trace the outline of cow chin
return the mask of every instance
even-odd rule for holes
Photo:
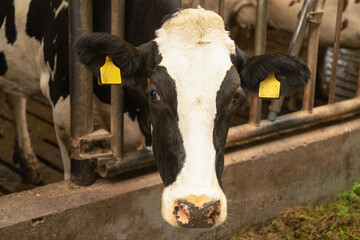
[[[164,188],[162,196],[162,218],[173,227],[186,228],[210,228],[219,226],[226,220],[227,214],[227,201],[224,193],[217,183],[217,186],[209,189],[208,187],[204,188],[198,188],[194,191],[176,182]]]

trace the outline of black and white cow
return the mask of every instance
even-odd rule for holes
[[[271,54],[249,57],[236,46],[225,30],[223,19],[213,12],[200,8],[182,10],[172,15],[156,32],[156,38],[138,47],[132,45],[112,35],[103,33],[94,33],[81,37],[74,46],[81,60],[95,75],[99,75],[99,68],[104,64],[106,56],[110,56],[115,64],[122,69],[124,75],[151,78],[151,83],[145,91],[151,117],[153,148],[155,158],[160,174],[165,186],[162,197],[162,215],[165,221],[174,226],[189,227],[208,227],[217,226],[226,220],[227,213],[227,201],[222,188],[221,179],[224,163],[224,148],[231,118],[236,111],[240,93],[257,93],[261,81],[274,72],[281,84],[281,94],[287,94],[305,85],[309,77],[309,71],[306,65],[298,59],[285,54]]]
[[[224,149],[227,133],[232,116],[236,110],[240,93],[256,93],[262,80],[270,73],[274,72],[281,83],[281,94],[287,94],[305,85],[309,76],[309,71],[305,64],[296,58],[283,54],[271,54],[253,57],[249,57],[236,46],[224,29],[224,22],[217,14],[203,9],[191,9],[179,11],[181,1],[171,0],[128,0],[126,4],[127,11],[125,36],[128,42],[106,33],[96,33],[82,37],[76,42],[76,49],[81,61],[85,63],[95,75],[99,75],[99,67],[103,65],[106,56],[110,56],[116,65],[122,69],[125,98],[125,108],[129,116],[125,125],[131,129],[125,135],[125,139],[135,138],[126,147],[134,149],[152,143],[155,157],[165,187],[162,198],[162,214],[164,219],[173,226],[190,227],[206,227],[219,226],[227,217],[227,202],[221,184],[221,177],[224,164]],[[68,53],[68,39],[67,22],[68,0],[2,0],[0,6],[0,84],[3,91],[10,94],[9,100],[16,123],[17,141],[24,171],[36,169],[37,161],[31,146],[26,124],[25,113],[26,96],[41,93],[47,97],[53,109],[54,122],[65,170],[65,179],[69,178],[70,168],[68,152],[70,126],[69,109]],[[95,100],[94,107],[96,124],[107,128],[109,114],[105,114],[109,101],[109,89],[95,84],[94,91]],[[24,175],[26,180],[35,182],[40,179],[36,171]],[[151,78],[151,83],[148,87],[147,78]],[[139,124],[130,120],[136,118]]]
[[[8,94],[8,102],[15,121],[16,131],[14,160],[20,163],[20,170],[23,181],[36,184],[41,182],[42,178],[38,171],[38,161],[32,148],[26,121],[26,98],[31,95],[42,94],[48,99],[52,107],[55,130],[63,161],[65,181],[70,178],[69,142],[70,120],[69,101],[68,38],[68,0],[0,0],[0,89]],[[160,27],[164,17],[170,15],[180,8],[181,4],[179,0],[142,0],[134,1],[130,0],[126,3],[126,20],[125,39],[136,46],[153,39],[155,30]],[[142,84],[135,84],[134,79],[130,78],[125,83],[125,132],[125,151],[131,151],[151,145],[150,122],[150,117],[144,91],[147,85],[146,78]],[[110,90],[108,86],[99,86],[94,83],[94,113],[95,123],[97,127],[108,129],[110,123],[109,116]],[[98,13],[100,8],[105,13],[109,9],[110,0],[93,0],[94,16],[94,30],[105,31],[109,29],[102,29],[104,25],[110,23],[110,15]],[[102,9],[106,5],[108,9]]]

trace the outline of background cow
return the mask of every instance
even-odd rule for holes
[[[275,28],[290,31],[290,32],[294,31],[298,19],[298,15],[305,0],[269,0],[269,25]],[[341,46],[349,48],[360,48],[360,28],[358,14],[360,11],[360,0],[344,0],[344,7],[342,17],[341,40]],[[255,26],[257,0],[225,0],[225,22],[229,29],[231,25],[236,24],[244,28]],[[320,28],[320,44],[324,46],[332,46],[335,32],[337,8],[338,1],[332,0],[325,1],[324,12]],[[200,5],[205,8],[210,10],[217,11],[218,7],[218,0],[183,0],[184,6],[189,7],[196,7]]]
[[[68,53],[68,0],[45,1],[41,0],[5,0],[0,2],[0,89],[8,94],[8,101],[15,123],[16,129],[14,161],[20,163],[20,173],[24,182],[37,184],[42,181],[42,177],[38,170],[38,160],[32,148],[26,121],[26,98],[31,95],[42,94],[48,99],[53,109],[54,126],[64,165],[64,178],[69,180],[70,174],[69,144],[70,116]],[[169,1],[161,0],[126,1],[126,19],[125,38],[136,46],[141,44],[153,38],[155,29],[159,28],[164,17],[172,13],[181,7],[180,1],[174,0]],[[134,79],[129,79],[124,83],[125,99],[125,129],[124,133],[125,143],[125,151],[132,151],[151,144],[149,110],[146,102],[142,102],[138,95],[143,93],[142,88],[146,88],[147,82],[144,78],[143,85],[135,84]],[[94,112],[95,128],[102,128],[109,129],[110,122],[109,117],[110,90],[108,86],[99,86],[94,83]],[[109,31],[110,21],[110,1],[94,0],[94,31]]]
[[[110,34],[100,33],[90,34],[80,38],[75,45],[80,59],[95,75],[99,76],[99,70],[108,55],[126,76],[140,76],[151,79],[151,83],[145,91],[151,114],[153,146],[154,156],[162,179],[165,185],[162,198],[162,215],[165,221],[174,226],[189,227],[208,227],[217,226],[225,220],[227,215],[227,202],[221,184],[221,179],[224,162],[224,148],[231,119],[236,110],[241,92],[258,94],[259,84],[272,72],[281,83],[281,94],[292,92],[305,85],[309,77],[309,70],[305,64],[297,58],[278,53],[249,57],[234,44],[225,28],[222,18],[213,12],[199,8],[183,10],[176,13],[156,31],[156,38],[136,48],[130,44]]]

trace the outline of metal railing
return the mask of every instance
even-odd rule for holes
[[[261,112],[261,106],[253,104],[250,107],[250,119],[249,123],[230,128],[226,144],[227,147],[262,139],[273,136],[279,132],[290,131],[315,125],[321,123],[348,117],[360,113],[360,98],[355,98],[336,103],[334,101],[337,59],[340,41],[341,15],[344,2],[339,0],[334,46],[332,78],[330,87],[329,100],[329,105],[326,105],[314,108],[314,102],[315,84],[319,38],[319,29],[321,22],[325,0],[305,0],[302,10],[299,15],[299,20],[295,31],[294,32],[288,54],[297,56],[299,53],[303,37],[306,31],[306,24],[308,27],[307,64],[311,71],[311,78],[304,90],[302,110],[297,112],[284,115],[276,119],[277,114],[279,113],[283,102],[283,98],[273,101],[269,107],[270,111],[268,119],[257,122],[259,120],[251,117],[251,113],[257,113]],[[258,9],[261,8],[261,4],[267,5],[267,1],[262,0],[258,0]],[[256,28],[264,23],[259,23],[260,20],[264,22],[267,20],[259,18]],[[360,83],[360,73],[359,78],[357,96],[360,95],[359,85]]]
[[[71,163],[72,181],[79,185],[91,185],[95,180],[95,166],[102,177],[114,175],[123,172],[148,166],[154,164],[153,154],[146,150],[142,150],[124,157],[123,144],[123,105],[121,85],[111,85],[111,134],[102,129],[93,133],[92,98],[92,82],[91,77],[84,67],[78,64],[75,56],[70,49],[71,95],[71,130],[72,144]],[[339,9],[337,17],[336,35],[334,49],[333,75],[330,88],[329,104],[314,108],[315,79],[319,39],[319,31],[325,0],[305,0],[303,7],[299,15],[299,20],[293,35],[288,53],[295,56],[299,54],[306,31],[308,28],[308,55],[307,62],[312,74],[311,78],[304,91],[302,110],[297,112],[284,115],[276,118],[281,108],[283,98],[273,101],[271,105],[268,120],[261,120],[261,99],[255,98],[251,99],[249,118],[249,123],[229,128],[226,146],[233,146],[272,136],[278,133],[311,126],[321,123],[351,116],[360,113],[360,97],[336,103],[332,103],[335,89],[335,80],[340,33],[341,11],[343,4],[343,0],[339,0]],[[91,0],[72,0],[70,6],[70,47],[76,38],[81,35],[92,31],[91,26]],[[267,26],[268,0],[257,0],[257,19],[255,35],[255,54],[263,54],[265,49]],[[111,0],[111,33],[122,37],[124,32],[124,0]],[[224,18],[225,10],[225,0],[219,0],[219,14]],[[360,91],[358,87],[357,96],[360,96]]]

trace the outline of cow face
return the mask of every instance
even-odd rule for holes
[[[241,93],[257,92],[261,81],[265,79],[269,73],[275,73],[281,83],[281,93],[288,93],[304,85],[309,77],[309,69],[299,60],[284,54],[274,54],[249,57],[237,48],[224,29],[224,24],[221,18],[214,13],[203,9],[186,9],[175,14],[156,32],[158,38],[137,48],[116,37],[107,34],[95,33],[80,38],[75,46],[81,61],[97,75],[107,55],[111,56],[115,64],[122,69],[124,74],[151,78],[146,94],[151,114],[153,147],[154,154],[160,174],[165,186],[162,197],[162,217],[173,226],[196,228],[217,226],[226,220],[227,213],[227,202],[221,184],[221,177],[224,164],[224,148],[231,118],[235,111]]]

